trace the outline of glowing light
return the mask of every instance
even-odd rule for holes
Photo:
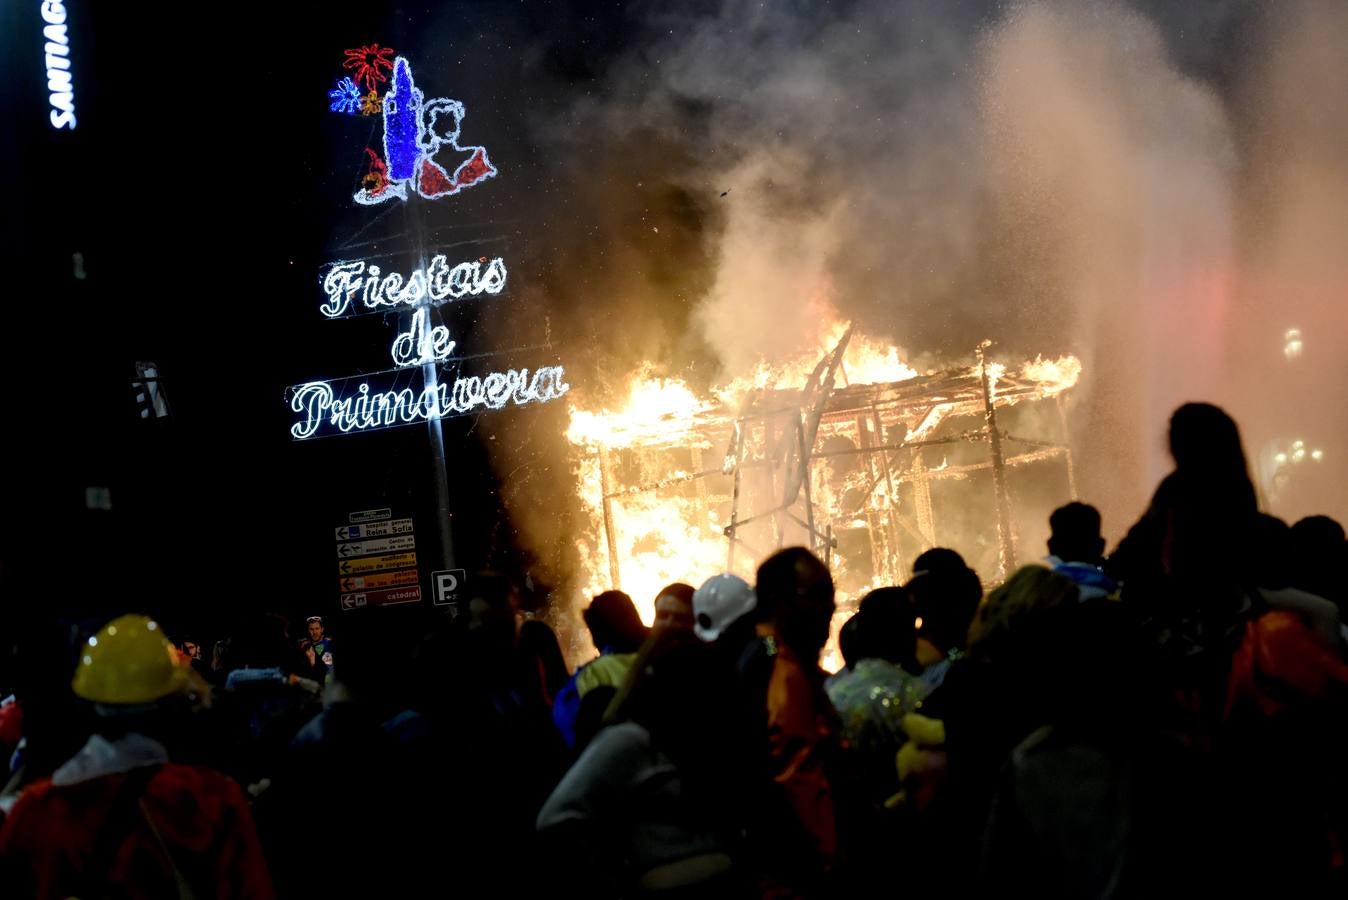
[[[362,82],[362,68],[354,79],[368,85],[370,93],[355,98],[356,106],[364,116],[382,112],[384,120],[383,157],[368,149],[371,158],[370,169],[362,180],[362,189],[353,196],[361,205],[373,205],[393,199],[407,200],[409,188],[425,199],[436,199],[451,195],[495,176],[498,172],[490,161],[485,147],[459,144],[461,125],[467,110],[460,101],[444,98],[426,100],[415,84],[408,60],[398,56],[391,64],[383,61],[393,72],[391,89],[380,99],[372,81]],[[466,158],[459,162],[452,174],[434,158],[445,147]],[[378,65],[367,78],[386,82]],[[341,111],[349,111],[350,98],[343,93]],[[372,48],[361,48],[356,57]]]
[[[1323,451],[1319,449],[1314,449],[1310,454],[1313,461],[1318,462],[1322,461],[1324,457]]]
[[[1304,347],[1300,329],[1292,328],[1285,331],[1284,336],[1284,356],[1289,361],[1300,357]]]
[[[328,382],[311,382],[291,388],[290,408],[303,417],[290,428],[292,437],[299,440],[320,436],[326,425],[342,433],[371,430],[470,413],[479,408],[500,409],[512,402],[517,406],[547,402],[565,395],[571,388],[565,381],[562,365],[538,368],[531,376],[528,369],[494,372],[482,377],[475,376],[457,377],[451,384],[443,381],[417,390],[411,387],[380,392],[372,391],[368,382],[361,382],[352,394],[339,397]]]
[[[364,116],[371,116],[381,114],[383,102],[381,97],[375,91],[371,91],[360,99],[360,113]]]
[[[654,377],[648,365],[629,382],[627,395],[618,409],[592,412],[575,408],[571,409],[571,422],[566,433],[567,439],[574,444],[602,445],[611,448],[630,446],[642,437],[651,435],[663,427],[684,427],[688,417],[712,408],[709,402],[699,400],[682,380]]]
[[[1275,462],[1281,465],[1286,463],[1288,459],[1288,455],[1284,452],[1280,452],[1274,455]]]
[[[355,84],[350,77],[344,77],[337,83],[337,87],[328,94],[331,101],[330,107],[331,111],[354,115],[362,110],[362,96],[360,90]]]
[[[456,343],[449,339],[449,329],[443,324],[427,329],[427,310],[423,307],[415,311],[408,331],[398,335],[391,348],[392,357],[395,365],[401,367],[426,364],[447,359],[454,350]]]
[[[388,80],[384,72],[394,67],[389,59],[394,53],[393,48],[382,47],[376,43],[370,45],[344,50],[345,58],[343,68],[354,70],[354,79],[368,91],[376,91],[378,84]]]
[[[776,427],[743,411],[786,409],[786,424],[819,360],[849,331],[849,324],[826,303],[820,303],[817,329],[798,358],[756,364],[706,391],[644,364],[601,403],[572,400],[566,438],[575,450],[576,492],[584,514],[574,544],[580,567],[579,592],[593,594],[616,586],[632,595],[644,620],[651,621],[653,600],[661,586],[674,581],[698,582],[728,566],[727,526],[759,511],[763,503],[743,500],[732,514],[736,460],[743,460],[743,492],[780,491],[755,484],[770,452],[784,451]],[[809,471],[814,527],[818,532],[872,528],[907,500],[897,472],[892,487],[881,471],[861,465],[849,474],[840,463],[822,457]],[[873,442],[924,441],[949,417],[984,414],[978,368],[948,377],[964,380],[963,397],[952,391],[950,403],[934,402],[929,409],[907,405],[875,411],[878,426],[836,420],[821,427],[846,437],[863,430]],[[1083,372],[1080,360],[1067,355],[1006,366],[989,360],[987,372],[1002,405],[1057,396],[1076,385]],[[919,375],[895,345],[852,330],[837,373],[835,395],[842,396],[854,386],[900,384]],[[846,545],[834,545],[829,562],[839,580],[851,573],[849,595],[840,594],[834,633],[864,591],[886,584],[885,575],[872,567],[871,584],[862,582],[873,557],[849,557]],[[754,567],[774,544],[756,543],[750,526],[742,531],[732,565],[752,580]],[[929,473],[953,468],[938,450],[928,449],[924,470]],[[821,661],[825,668],[841,665],[835,639]],[[891,391],[852,391],[852,396],[906,396],[905,387]]]
[[[384,274],[379,266],[362,260],[331,263],[321,283],[328,300],[320,306],[320,313],[329,318],[338,318],[353,310],[357,295],[362,306],[369,310],[406,305],[415,306],[425,298],[436,304],[482,294],[497,295],[505,288],[508,275],[503,259],[497,256],[484,265],[482,260],[466,261],[450,267],[444,254],[437,254],[424,269],[413,270],[406,278],[395,272]]]
[[[66,7],[60,0],[47,0],[41,4],[41,12],[45,25],[43,29],[45,62],[50,107],[49,118],[53,128],[75,130],[76,122]]]
[[[1074,356],[1066,356],[1053,360],[1047,360],[1040,357],[1023,365],[1020,371],[1022,377],[1038,382],[1044,386],[1045,396],[1052,396],[1075,386],[1080,378],[1082,367],[1080,360]]]
[[[415,88],[408,62],[400,56],[395,62],[392,87],[384,98],[383,109],[385,129],[384,140],[384,159],[388,167],[390,181],[409,181],[416,173],[416,164],[419,158],[418,143],[423,96],[421,91]]]

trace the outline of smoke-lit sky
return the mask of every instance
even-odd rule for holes
[[[728,3],[629,5],[621,24],[625,38],[564,102],[531,111],[531,125],[569,184],[565,214],[577,227],[549,248],[548,305],[573,346],[576,391],[595,404],[641,361],[702,384],[811,346],[820,297],[865,331],[899,343],[919,367],[968,362],[975,343],[989,336],[1005,359],[1073,352],[1087,370],[1070,408],[1084,496],[1100,505],[1114,537],[1136,517],[1166,465],[1164,421],[1179,402],[1202,399],[1224,403],[1241,420],[1252,465],[1266,474],[1275,450],[1299,438],[1325,452],[1316,476],[1308,464],[1266,504],[1284,516],[1348,512],[1341,465],[1348,451],[1346,267],[1348,96],[1348,6],[1330,3],[958,2]],[[1296,327],[1305,337],[1300,358],[1284,358],[1284,331]]]

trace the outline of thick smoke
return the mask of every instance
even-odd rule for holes
[[[1323,446],[1328,464],[1348,453],[1344,408],[1346,309],[1336,294],[1348,281],[1341,236],[1348,232],[1348,173],[1341,156],[1348,129],[1348,10],[1310,2],[1266,17],[1244,2],[1205,5],[1200,16],[1186,4],[929,2],[771,3],[728,1],[693,14],[649,7],[633,40],[583,94],[537,116],[536,131],[560,155],[568,221],[584,223],[538,264],[561,337],[571,345],[577,394],[593,405],[640,361],[701,384],[818,346],[820,317],[829,309],[907,350],[918,366],[968,364],[976,342],[990,336],[1003,360],[1073,352],[1087,372],[1070,405],[1083,496],[1100,506],[1115,537],[1135,518],[1165,467],[1164,422],[1177,403],[1200,398],[1228,404],[1241,420],[1256,465],[1276,442],[1299,436]],[[1340,493],[1310,490],[1323,508],[1310,510],[1291,487],[1266,498],[1275,512],[1344,514],[1348,504]],[[514,510],[531,543],[558,542],[558,515]],[[1292,326],[1307,334],[1305,355],[1290,369],[1281,336]],[[566,268],[583,247],[605,262],[580,276]]]

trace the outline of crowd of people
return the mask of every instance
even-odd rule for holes
[[[10,765],[0,802],[0,893],[7,897],[245,897],[581,894],[591,897],[807,898],[859,895],[1123,898],[1173,895],[1340,897],[1348,890],[1348,634],[1344,528],[1320,515],[1289,525],[1259,511],[1236,424],[1216,406],[1186,404],[1170,420],[1172,470],[1121,543],[1108,554],[1097,510],[1077,501],[1054,511],[1045,561],[1017,569],[989,590],[953,549],[922,552],[907,582],[870,591],[838,634],[845,667],[829,677],[818,666],[837,607],[832,573],[809,549],[787,547],[761,562],[752,585],[730,573],[661,590],[650,627],[617,589],[595,596],[582,617],[599,655],[571,673],[552,628],[520,613],[515,585],[504,575],[477,576],[457,618],[416,610],[415,628],[374,608],[344,617],[336,646],[316,616],[295,641],[284,621],[265,617],[206,652],[192,639],[175,645],[152,618],[124,614],[79,640],[72,673],[48,647],[21,648],[14,695],[0,709],[0,745]]]

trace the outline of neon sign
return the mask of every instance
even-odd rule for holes
[[[429,200],[450,196],[498,174],[483,146],[459,144],[461,125],[467,110],[460,101],[446,98],[425,99],[422,91],[416,87],[408,60],[400,56],[390,61],[393,49],[374,44],[345,51],[344,68],[354,70],[354,75],[342,78],[328,94],[331,110],[347,115],[383,116],[382,158],[374,149],[366,148],[370,165],[353,200],[363,205],[376,205],[393,199],[406,200],[411,192]],[[436,159],[456,160],[452,170]],[[390,85],[381,97],[379,91],[383,84]]]
[[[49,116],[53,128],[58,129],[64,128],[75,129],[76,123],[66,8],[60,0],[45,0],[41,5],[41,14],[45,24],[43,30],[46,73],[51,109]]]
[[[447,359],[454,350],[457,343],[449,339],[449,330],[444,324],[427,329],[427,309],[423,307],[415,311],[408,331],[400,334],[395,340],[391,350],[394,364],[399,367],[422,365]]]
[[[383,274],[380,266],[362,261],[345,261],[332,264],[321,282],[328,301],[319,307],[321,313],[328,318],[337,318],[349,313],[354,314],[355,299],[359,296],[359,303],[370,311],[402,305],[415,305],[428,298],[434,304],[481,294],[498,295],[506,286],[507,272],[503,259],[497,257],[484,264],[484,259],[459,263],[451,268],[444,254],[437,254],[424,269],[416,269],[406,277],[394,272]]]
[[[435,254],[428,264],[404,274],[365,260],[343,260],[326,265],[319,280],[326,299],[318,309],[328,319],[394,311],[409,313],[389,349],[395,368],[379,373],[295,385],[287,390],[286,403],[300,417],[289,430],[295,440],[375,430],[489,410],[547,402],[570,391],[561,365],[494,371],[482,376],[454,373],[451,380],[440,380],[441,371],[458,346],[446,324],[431,324],[430,309],[467,297],[501,294],[509,277],[504,259],[483,257],[451,265],[445,254]],[[383,114],[383,156],[367,147],[368,167],[355,201],[370,206],[395,198],[406,200],[410,191],[428,200],[450,195],[497,175],[484,147],[459,145],[459,133],[465,110],[461,102],[444,98],[425,99],[414,83],[408,61],[376,43],[346,51],[345,67],[354,73],[341,79],[328,95],[331,111],[352,115]],[[462,156],[451,175],[435,158],[446,146]]]
[[[471,413],[479,409],[498,410],[512,403],[518,406],[545,402],[565,395],[570,389],[561,366],[545,366],[531,372],[527,369],[511,369],[482,376],[459,376],[450,383],[425,384],[393,385],[383,390],[373,389],[365,379],[347,389],[345,382],[353,382],[355,378],[337,382],[310,382],[288,389],[289,407],[301,417],[289,430],[293,438],[301,440],[332,435],[375,430]]]
[[[504,259],[482,257],[450,266],[446,254],[436,254],[426,266],[413,269],[405,276],[367,260],[338,261],[325,266],[320,282],[326,300],[318,309],[328,319],[410,309],[406,327],[393,340],[390,351],[395,368],[382,374],[393,377],[393,384],[373,388],[365,376],[307,383],[287,389],[287,403],[302,419],[290,428],[295,440],[373,430],[489,410],[547,402],[569,392],[562,366],[542,366],[530,373],[530,369],[510,369],[481,376],[457,375],[450,384],[426,375],[451,358],[457,346],[445,324],[430,325],[430,309],[469,296],[501,294],[509,277]],[[407,378],[424,383],[422,387],[406,386]]]

